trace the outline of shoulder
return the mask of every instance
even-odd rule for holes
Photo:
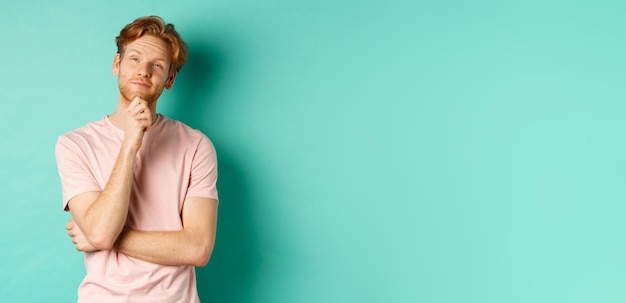
[[[186,124],[180,121],[169,118],[163,115],[161,115],[163,125],[162,126],[164,131],[187,141],[193,142],[204,141],[210,141],[210,139],[201,131],[197,129],[193,128]]]
[[[94,122],[91,122],[76,129],[70,131],[59,136],[57,140],[57,149],[61,146],[73,145],[75,146],[85,144],[91,142],[102,134],[106,132],[106,128],[105,118],[102,119]]]
[[[59,140],[69,140],[73,141],[77,140],[90,138],[107,131],[106,118],[96,121],[88,123],[76,129],[70,131],[59,136]]]
[[[167,138],[161,138],[170,144],[174,144],[176,149],[188,151],[194,154],[214,155],[216,152],[213,143],[208,136],[199,130],[191,127],[183,122],[166,117],[161,114],[162,131],[159,133]]]

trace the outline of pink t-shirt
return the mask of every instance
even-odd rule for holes
[[[181,213],[186,197],[202,197],[218,199],[216,186],[217,176],[217,164],[214,146],[204,134],[179,122],[158,114],[156,122],[144,136],[142,145],[137,154],[127,224],[131,228],[139,230],[172,231],[182,229]],[[199,302],[196,286],[195,270],[193,266],[162,266],[127,256],[114,250],[103,250],[85,254],[86,275],[78,290],[79,302],[182,302]],[[121,146],[124,132],[116,127],[106,118],[89,124],[59,137],[56,147],[57,162],[62,184],[64,210],[68,211],[68,202],[73,196],[92,191],[102,191],[109,177]]]

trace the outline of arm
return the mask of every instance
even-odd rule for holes
[[[69,200],[68,205],[75,222],[85,239],[92,246],[93,250],[111,249],[125,225],[129,206],[129,201],[136,155],[141,145],[144,132],[152,123],[151,115],[146,102],[137,98],[129,105],[126,113],[125,130],[124,140],[108,181],[102,192],[89,192],[78,195]],[[66,226],[74,241],[76,240],[72,233],[72,229]]]
[[[117,238],[125,224],[129,205],[130,190],[132,182],[133,168],[135,160],[134,154],[137,152],[124,146],[121,150],[106,186],[102,192],[90,192],[79,195],[69,200],[68,206],[74,220],[83,232],[85,239],[97,249],[111,249],[114,242]]]
[[[183,229],[178,231],[141,231],[129,229],[123,231],[115,245],[115,249],[129,256],[153,263],[164,265],[189,265],[201,267],[207,264],[214,246],[216,230],[218,202],[214,199],[194,197],[190,197],[185,200],[182,211]]]

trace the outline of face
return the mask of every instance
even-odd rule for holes
[[[126,102],[131,102],[135,97],[139,97],[151,103],[155,103],[161,94],[164,88],[171,89],[176,75],[174,71],[170,72],[171,64],[170,55],[166,44],[160,39],[153,36],[143,36],[138,39],[126,45],[123,54],[116,54],[113,63],[113,74],[118,76],[118,84],[121,96]]]

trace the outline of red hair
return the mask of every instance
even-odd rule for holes
[[[146,16],[137,19],[123,28],[115,39],[117,46],[117,51],[122,57],[124,53],[124,47],[128,44],[136,40],[145,35],[150,35],[159,38],[165,42],[170,52],[172,68],[178,72],[187,60],[188,52],[188,48],[186,43],[182,39],[171,23],[167,23],[161,18],[157,16]]]

